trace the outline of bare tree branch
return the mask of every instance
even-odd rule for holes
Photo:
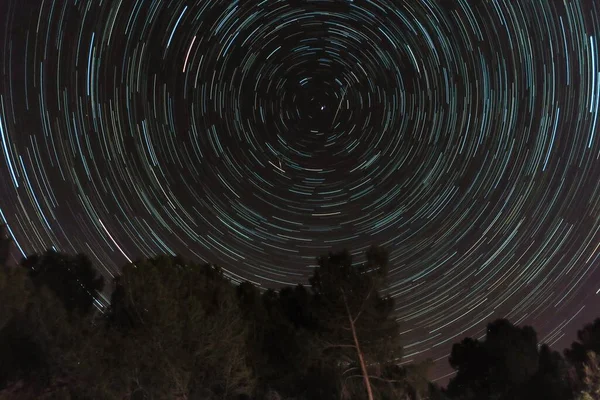
[[[355,328],[353,319],[349,309],[346,297],[342,288],[341,291],[349,322],[353,337],[362,372],[366,390],[367,390],[368,400],[373,400],[374,399],[371,386],[367,372],[365,363],[362,352],[359,345],[358,339]]]

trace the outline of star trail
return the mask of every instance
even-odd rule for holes
[[[404,327],[406,360],[447,357],[451,344],[466,335],[482,335],[486,322],[497,317],[534,325],[546,343],[559,343],[577,318],[593,316],[600,284],[597,268],[600,249],[600,5],[592,0],[420,0],[277,0],[253,1],[73,0],[5,1],[0,5],[0,214],[23,255],[51,248],[88,254],[106,277],[114,276],[124,263],[146,255],[173,254],[221,264],[233,281],[249,280],[264,287],[304,283],[314,267],[315,257],[332,249],[348,248],[360,255],[371,243],[388,248],[391,262],[389,293],[396,298],[398,317]]]

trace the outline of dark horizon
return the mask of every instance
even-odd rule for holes
[[[7,0],[0,4],[0,222],[7,224],[22,256],[51,249],[86,254],[108,280],[128,261],[164,253],[219,264],[234,282],[247,280],[264,287],[307,283],[317,256],[330,250],[350,249],[358,256],[372,243],[390,250],[389,294],[394,297],[407,356],[404,360],[447,359],[452,344],[464,337],[483,337],[487,322],[499,318],[536,328],[540,340],[561,351],[574,340],[576,330],[597,316],[600,244],[600,6],[592,0],[538,2],[444,0],[236,1],[187,1],[55,2]],[[439,377],[451,370],[439,364]]]

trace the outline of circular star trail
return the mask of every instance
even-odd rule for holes
[[[573,319],[590,308],[600,284],[594,272],[600,253],[600,55],[600,7],[592,0],[557,1],[462,0],[162,1],[111,1],[3,1],[0,70],[0,214],[23,254],[54,248],[89,254],[107,277],[116,273],[120,265],[144,255],[175,254],[220,263],[235,282],[246,279],[267,286],[305,282],[316,256],[332,249],[348,248],[359,254],[371,243],[383,245],[391,252],[389,293],[396,298],[398,317],[405,327],[407,359],[446,356],[450,345],[466,334],[481,334],[485,322],[499,316],[536,325],[547,343],[558,342]]]

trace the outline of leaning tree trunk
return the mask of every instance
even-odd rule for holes
[[[368,396],[368,400],[374,400],[370,382],[369,377],[364,359],[362,352],[360,348],[359,341],[356,332],[354,321],[352,315],[348,306],[345,294],[342,292],[343,299],[349,321],[355,347],[358,357],[362,373],[363,379]]]

